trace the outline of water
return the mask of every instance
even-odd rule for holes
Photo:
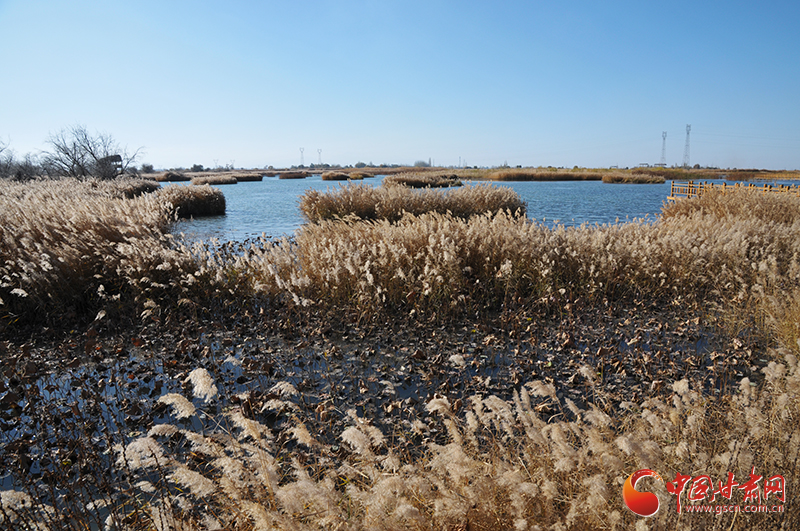
[[[638,218],[656,219],[669,195],[671,181],[661,184],[609,184],[598,181],[559,181],[555,182],[517,182],[495,183],[495,186],[506,186],[515,190],[528,205],[528,217],[550,225],[558,223],[568,226],[586,224],[605,224],[629,221]],[[225,195],[227,207],[226,215],[209,217],[179,222],[174,232],[183,232],[190,240],[216,238],[222,241],[239,241],[264,234],[269,237],[291,236],[304,222],[298,206],[300,196],[308,189],[324,191],[348,184],[322,180],[319,174],[304,179],[291,179],[265,178],[260,182],[242,182],[235,185],[218,186]],[[360,181],[375,186],[382,182],[382,176]]]

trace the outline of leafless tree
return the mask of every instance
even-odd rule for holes
[[[84,125],[76,125],[51,135],[47,142],[53,150],[44,154],[44,165],[50,175],[55,176],[67,176],[80,178],[95,177],[101,179],[110,179],[126,172],[135,162],[142,149],[137,149],[133,154],[129,154],[126,149],[121,148],[110,134],[99,133],[92,137]]]
[[[13,152],[8,148],[8,144],[4,143],[0,140],[0,178],[6,178],[10,175],[14,160],[13,157]]]
[[[37,155],[27,154],[21,159],[17,159],[13,150],[9,148],[8,144],[0,141],[0,178],[21,181],[25,181],[37,178],[43,173]]]

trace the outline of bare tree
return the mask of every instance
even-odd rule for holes
[[[67,176],[81,178],[94,177],[102,179],[109,179],[125,173],[135,162],[142,148],[137,149],[133,154],[128,154],[127,150],[121,148],[111,136],[105,133],[99,133],[93,137],[88,131],[85,126],[77,125],[51,135],[47,142],[52,148],[52,152],[46,152],[44,156],[44,165],[50,175],[57,176]]]
[[[42,169],[37,156],[31,154],[27,154],[21,159],[17,159],[13,150],[8,147],[8,144],[0,141],[0,178],[21,181],[33,180],[42,174]]]
[[[12,169],[14,161],[13,152],[8,148],[8,144],[4,143],[0,140],[0,178],[8,178],[11,174]]]

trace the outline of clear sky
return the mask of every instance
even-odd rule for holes
[[[47,136],[71,125],[85,125],[89,131],[108,133],[129,150],[144,148],[140,160],[162,168],[213,164],[253,167],[299,165],[302,146],[305,164],[321,162],[346,165],[358,162],[403,163],[432,159],[436,165],[480,165],[628,166],[660,162],[664,130],[668,165],[683,162],[687,123],[691,125],[690,163],[723,167],[800,169],[800,4],[797,0],[717,1],[534,1],[340,0],[336,1],[0,0],[0,139],[20,155],[47,149]]]

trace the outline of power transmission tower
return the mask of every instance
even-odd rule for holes
[[[664,167],[666,166],[666,144],[667,132],[665,131],[663,132],[662,133],[662,149],[660,163],[661,166]]]
[[[302,147],[298,149],[300,149],[301,157],[301,165],[299,166],[304,166],[304,148]]]
[[[690,162],[690,137],[691,125],[687,123],[686,130],[686,141],[684,154],[683,161],[683,166],[688,169]]]
[[[322,149],[318,149],[318,163],[321,167],[322,164],[322,160],[321,157]]]

